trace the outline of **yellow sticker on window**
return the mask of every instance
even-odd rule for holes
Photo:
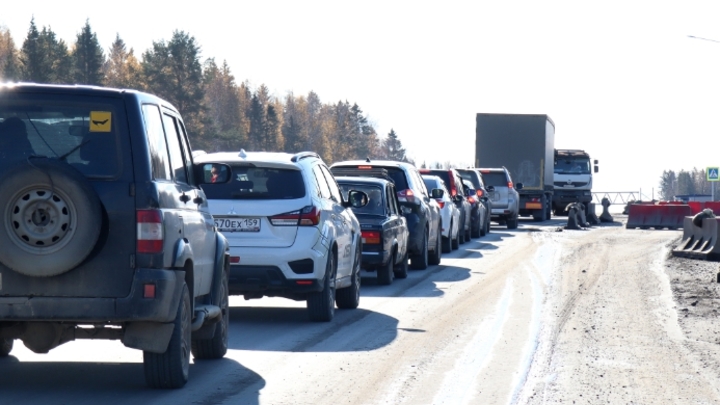
[[[111,125],[112,113],[103,111],[91,111],[90,114],[90,127],[89,125],[90,132],[111,132]]]

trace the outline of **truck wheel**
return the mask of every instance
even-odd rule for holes
[[[413,256],[411,262],[411,268],[418,270],[425,270],[428,266],[428,234],[426,230],[423,237],[423,241],[421,246],[421,250],[419,254]]]
[[[429,256],[429,264],[436,265],[440,264],[441,260],[441,239],[442,239],[441,235],[441,231],[439,228],[437,231],[436,241],[436,245],[434,250]]]
[[[516,216],[512,218],[508,218],[506,222],[507,228],[508,229],[516,229],[518,226],[518,217]]]
[[[221,309],[221,320],[215,324],[214,338],[201,340],[197,339],[191,341],[191,351],[195,359],[219,359],[224,357],[227,352],[228,344],[229,310],[228,276],[226,271],[222,271],[223,279],[221,283],[221,292],[219,305]]]
[[[168,347],[165,352],[160,354],[144,351],[143,358],[146,383],[153,388],[182,388],[188,380],[191,342],[191,302],[187,285],[183,284],[181,297],[174,322],[174,329]]]
[[[78,266],[91,252],[97,243],[102,225],[102,212],[100,200],[92,187],[82,174],[67,164],[58,160],[36,159],[31,166],[26,163],[12,167],[0,179],[0,261],[9,268],[23,275],[34,277],[49,277],[64,273]]]
[[[394,270],[394,276],[399,279],[403,279],[407,278],[408,274],[408,254],[406,253],[400,263],[396,264]]]
[[[384,265],[377,269],[377,280],[378,284],[383,285],[389,285],[392,283],[394,276],[393,265],[395,258],[395,253],[388,259],[388,263]]]
[[[7,357],[11,351],[13,347],[13,339],[6,338],[2,338],[1,340],[0,338],[0,358],[5,357]]]
[[[355,259],[352,276],[352,282],[350,286],[336,291],[336,303],[338,308],[345,309],[356,309],[359,305],[360,297],[361,275],[360,275],[362,260],[362,248],[361,241],[358,241],[355,255]]]
[[[335,302],[335,255],[331,250],[328,254],[328,259],[324,278],[323,279],[323,290],[318,292],[311,293],[308,297],[307,302],[307,308],[309,317],[311,321],[320,322],[328,322],[332,320],[334,316]]]

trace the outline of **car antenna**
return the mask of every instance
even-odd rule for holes
[[[367,164],[368,163],[370,163],[370,159],[368,156],[366,159]]]

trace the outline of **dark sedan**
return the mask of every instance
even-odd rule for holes
[[[408,229],[406,220],[403,216],[397,198],[394,184],[390,181],[378,178],[362,177],[336,177],[337,182],[344,194],[349,190],[360,190],[367,194],[368,198],[367,204],[361,208],[352,208],[354,213],[360,223],[363,242],[362,255],[362,265],[363,269],[376,272],[378,283],[386,285],[391,284],[394,278],[406,278],[408,270]]]

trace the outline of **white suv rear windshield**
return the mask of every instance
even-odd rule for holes
[[[297,170],[231,165],[232,170],[231,179],[228,183],[216,184],[203,184],[202,187],[208,199],[240,199],[269,200],[302,198],[307,194],[301,172]],[[212,176],[208,169],[205,181],[209,182]]]

